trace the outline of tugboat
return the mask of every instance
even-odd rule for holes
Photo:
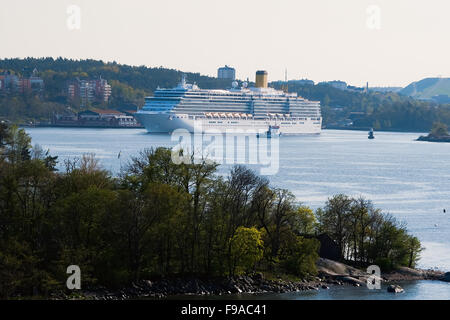
[[[262,134],[262,136],[266,136],[268,138],[276,137],[281,135],[280,128],[280,127],[276,125],[274,126],[270,125],[267,131],[260,135],[261,134],[257,134],[257,138],[259,138]]]
[[[270,138],[273,136],[279,136],[281,135],[280,128],[279,126],[269,126],[269,128],[267,132],[267,137]]]
[[[374,139],[375,138],[374,135],[374,131],[372,127],[368,134],[368,139]]]

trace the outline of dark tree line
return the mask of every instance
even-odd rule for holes
[[[353,122],[353,127],[366,128],[372,127],[377,130],[422,131],[429,131],[435,121],[439,121],[450,125],[450,105],[440,105],[434,102],[417,100],[394,92],[386,92],[386,93],[371,91],[367,92],[361,91],[351,91],[338,89],[326,84],[310,85],[289,84],[289,92],[295,92],[308,99],[321,101],[323,118],[325,126],[332,126],[345,119],[351,119]],[[281,88],[280,84],[275,86]]]
[[[90,107],[130,110],[143,105],[145,96],[151,95],[158,87],[170,88],[176,86],[182,75],[182,71],[158,67],[132,66],[119,64],[115,62],[107,63],[95,60],[76,60],[60,58],[28,58],[24,59],[0,59],[0,73],[7,71],[20,75],[29,76],[35,68],[39,71],[38,75],[45,80],[45,92],[37,96],[20,94],[11,96],[0,96],[0,116],[13,121],[36,120],[49,120],[54,111],[61,112],[69,105],[76,110],[80,103],[68,101],[65,94],[67,83],[77,78],[84,79],[93,79],[101,76],[112,85],[112,96],[107,104],[95,103]],[[354,127],[367,128],[371,127],[380,130],[428,131],[437,120],[450,126],[450,107],[432,102],[421,101],[392,92],[371,92],[341,90],[326,84],[304,85],[290,83],[288,92],[295,92],[308,99],[321,101],[324,126],[332,126],[346,119],[352,119]],[[195,82],[202,88],[210,89],[231,87],[230,81],[201,75],[197,73],[186,73],[188,82]],[[283,89],[283,83],[273,81],[271,85],[279,89]]]
[[[198,275],[221,276],[258,271],[291,274],[301,278],[315,275],[319,246],[318,240],[303,237],[325,231],[339,243],[344,258],[364,263],[388,259],[389,265],[413,265],[417,258],[418,247],[412,249],[405,229],[370,206],[368,202],[349,199],[343,196],[332,198],[316,217],[312,210],[297,203],[290,191],[271,187],[266,179],[241,166],[234,167],[226,178],[216,175],[217,165],[204,161],[178,165],[172,162],[171,150],[163,148],[146,150],[132,160],[117,178],[101,168],[93,155],[65,161],[63,171],[56,170],[57,159],[37,146],[31,148],[31,141],[24,130],[0,124],[0,297],[46,295],[65,286],[68,265],[77,265],[81,267],[83,287],[99,285],[118,287],[140,279],[162,276],[181,275]]]

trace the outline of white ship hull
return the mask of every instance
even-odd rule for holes
[[[161,113],[157,114],[153,113],[140,112],[135,114],[136,118],[146,129],[150,133],[171,133],[178,129],[184,129],[192,133],[200,131],[205,132],[212,130],[224,133],[228,130],[243,131],[254,130],[258,132],[268,130],[269,126],[279,126],[281,135],[300,134],[320,134],[321,130],[322,120],[308,118],[304,118],[300,120],[296,119],[250,119],[198,118],[183,116],[179,116],[175,114]]]

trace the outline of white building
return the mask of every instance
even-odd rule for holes
[[[226,65],[225,66],[218,69],[218,78],[221,79],[226,79],[235,80],[235,69]]]

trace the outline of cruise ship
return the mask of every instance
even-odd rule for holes
[[[294,93],[288,93],[268,87],[268,75],[266,71],[256,71],[256,87],[248,87],[245,82],[239,88],[237,82],[233,82],[232,88],[225,90],[211,90],[201,89],[195,84],[187,84],[184,76],[176,88],[164,89],[159,88],[154,92],[154,96],[145,98],[145,105],[135,115],[136,119],[144,126],[149,133],[171,133],[178,129],[185,129],[192,132],[224,132],[231,129],[237,129],[232,132],[255,130],[259,132],[267,132],[272,128],[276,127],[280,134],[317,134],[321,132],[322,119],[319,101],[310,101],[298,96]]]

